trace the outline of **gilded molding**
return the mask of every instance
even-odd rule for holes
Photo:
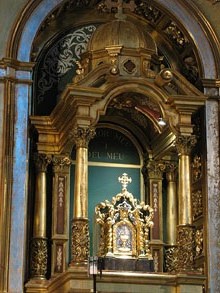
[[[194,233],[194,229],[192,226],[188,225],[179,225],[177,228],[177,242],[178,252],[177,251],[178,258],[178,271],[193,271],[194,269],[194,250],[195,244]]]
[[[72,252],[71,261],[73,263],[84,263],[88,261],[89,253],[89,247],[90,243],[89,234],[89,230],[88,219],[81,219],[77,218],[72,220],[72,237],[71,254]]]
[[[71,132],[70,136],[74,139],[77,148],[88,148],[89,141],[93,138],[94,138],[95,134],[95,129],[92,127],[75,127]]]
[[[47,239],[45,238],[34,238],[32,239],[31,248],[31,274],[32,278],[46,278],[47,270],[48,251],[47,244]]]
[[[177,149],[179,155],[190,155],[191,152],[194,146],[196,145],[197,141],[196,137],[193,135],[187,136],[181,135],[176,136],[175,145]]]

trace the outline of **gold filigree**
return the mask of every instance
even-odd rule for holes
[[[196,258],[202,255],[203,255],[203,229],[198,229],[197,231],[196,229],[195,236],[195,251],[196,249],[195,256]]]
[[[193,182],[194,182],[198,181],[201,177],[202,176],[202,172],[201,167],[202,167],[201,160],[201,156],[200,158],[197,154],[193,159],[192,166],[192,176]]]
[[[193,218],[195,219],[201,215],[203,214],[203,203],[202,192],[201,190],[197,190],[197,191],[192,192],[192,210]]]
[[[177,229],[177,236],[178,256],[178,271],[190,271],[194,270],[194,230],[192,226],[186,226],[188,225],[184,226],[178,226]]]
[[[60,245],[57,250],[56,260],[57,270],[60,271],[62,267],[63,255],[62,247]]]
[[[47,248],[47,239],[39,238],[34,238],[33,240],[32,238],[31,249],[31,276],[33,277],[46,278],[47,270],[48,251]]]
[[[176,137],[175,145],[179,154],[184,155],[190,155],[191,152],[193,148],[196,144],[197,140],[195,136],[194,135],[186,136],[180,135]]]
[[[72,164],[72,160],[67,156],[53,156],[52,159],[53,168],[54,172],[57,172],[68,171],[71,164]]]
[[[95,134],[95,129],[92,127],[76,127],[71,131],[70,135],[73,139],[74,138],[76,145],[77,148],[81,147],[84,148],[88,148],[89,141],[93,138],[94,138]]]
[[[89,232],[88,219],[73,219],[72,226],[72,245],[71,249],[72,253],[72,262],[78,263],[83,262],[87,262],[89,255]]]
[[[165,163],[162,161],[157,161],[149,160],[147,163],[148,176],[151,178],[155,178],[162,179],[163,173],[165,171],[166,167]]]
[[[159,260],[158,251],[154,251],[153,255],[154,265],[154,272],[158,272],[159,270]]]
[[[101,230],[100,228],[101,233],[99,241],[99,248],[98,255],[100,256],[121,255],[128,255],[142,257],[149,259],[153,259],[149,247],[149,230],[153,225],[154,210],[143,202],[138,203],[131,193],[127,192],[127,184],[131,182],[131,178],[128,178],[127,174],[123,174],[119,179],[122,184],[122,192],[112,198],[112,203],[106,200],[98,204],[95,209],[96,219],[96,223],[100,224]]]
[[[178,27],[176,23],[172,21],[169,25],[165,30],[165,32],[172,41],[179,47],[184,48],[186,44],[188,41],[187,39],[182,32]]]
[[[175,273],[177,271],[178,265],[178,251],[177,246],[174,246],[170,247],[166,247],[165,250],[165,271],[171,273]]]

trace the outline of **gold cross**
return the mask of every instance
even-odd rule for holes
[[[123,172],[122,177],[118,177],[118,181],[122,184],[122,189],[124,190],[125,189],[126,190],[128,183],[131,183],[132,181],[131,176],[129,179],[128,176],[125,172],[124,174]]]

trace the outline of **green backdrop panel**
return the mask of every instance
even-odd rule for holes
[[[135,164],[140,165],[140,160],[139,155],[136,148],[129,138],[122,133],[116,130],[107,128],[96,128],[96,134],[95,138],[90,141],[89,146],[89,150],[88,157],[89,161],[94,162],[104,162],[124,164]]]

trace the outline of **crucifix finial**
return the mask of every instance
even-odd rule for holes
[[[118,181],[122,184],[122,188],[123,190],[127,190],[127,186],[129,182],[130,184],[132,181],[131,176],[129,179],[128,176],[126,173],[123,173],[121,177],[118,177]]]

